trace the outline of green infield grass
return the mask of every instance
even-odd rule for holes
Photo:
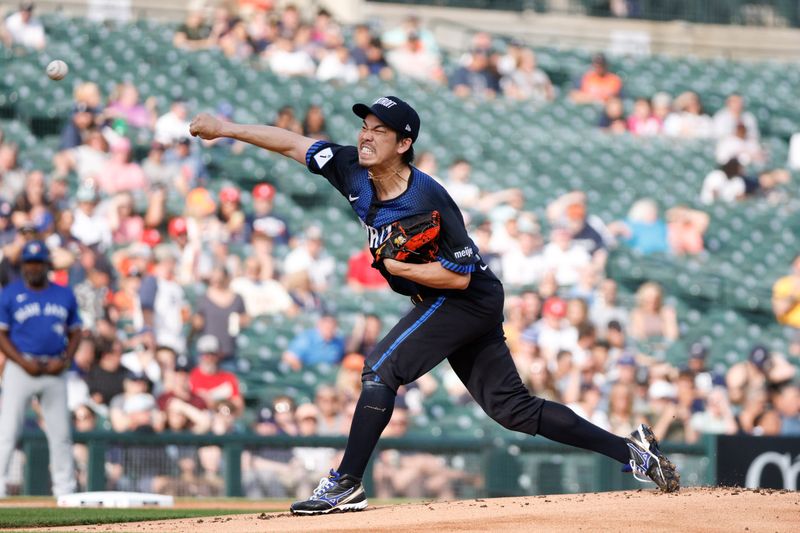
[[[0,529],[15,528],[48,527],[99,524],[201,517],[236,514],[247,514],[256,512],[255,510],[241,509],[178,509],[144,508],[125,509],[119,508],[45,508],[23,507],[0,508]],[[259,510],[268,512],[284,510],[280,509],[268,510]]]

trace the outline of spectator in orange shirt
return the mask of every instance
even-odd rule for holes
[[[570,96],[574,102],[579,104],[602,103],[609,99],[620,95],[623,83],[619,76],[609,71],[606,58],[603,54],[596,54],[592,60],[592,69],[585,73],[581,79],[579,86],[571,92]]]

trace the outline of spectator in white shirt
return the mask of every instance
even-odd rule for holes
[[[300,272],[307,272],[313,290],[320,292],[325,291],[329,284],[335,269],[335,263],[332,257],[328,256],[324,250],[322,229],[317,226],[311,226],[306,230],[304,241],[287,255],[284,262],[284,273],[288,276]]]
[[[158,118],[155,125],[155,140],[164,145],[169,146],[180,139],[185,138],[189,136],[189,128],[188,111],[186,105],[182,100],[176,99],[171,104],[170,111]]]
[[[561,227],[555,227],[551,233],[551,242],[544,248],[544,257],[549,270],[555,271],[556,279],[560,286],[571,286],[578,282],[581,270],[591,263],[591,256],[585,248],[575,243],[568,229]]]
[[[339,46],[335,48],[327,50],[316,70],[316,76],[318,80],[325,82],[330,81],[342,83],[354,83],[358,81],[360,77],[358,67],[345,46]]]
[[[685,92],[677,97],[673,103],[677,111],[669,115],[664,122],[664,133],[669,136],[673,137],[688,138],[711,138],[714,134],[714,124],[710,116],[704,113],[699,96],[693,92]]]
[[[23,2],[19,10],[8,17],[5,21],[5,28],[14,44],[16,44],[35,49],[40,50],[44,48],[46,44],[46,39],[44,28],[39,20],[33,18],[34,4],[31,2]]]
[[[247,314],[252,316],[269,315],[294,314],[295,306],[287,290],[278,281],[263,276],[261,264],[258,258],[250,256],[244,261],[244,271],[242,275],[233,279],[230,286],[232,290],[243,298]]]
[[[518,241],[520,246],[506,250],[502,257],[503,282],[511,286],[537,285],[548,268],[542,252],[542,239],[538,232],[526,228],[526,231],[521,232]]]
[[[744,110],[745,105],[743,97],[738,94],[731,94],[726,101],[726,105],[715,114],[713,118],[715,136],[721,139],[736,134],[737,127],[740,123],[744,125],[747,131],[747,139],[757,143],[760,136],[759,128],[757,120],[752,113]]]
[[[290,39],[284,38],[279,38],[264,52],[270,69],[279,76],[289,77],[294,76],[304,76],[308,77],[313,76],[316,69],[316,66],[312,58],[306,51],[299,49],[295,49],[294,45]]]
[[[742,165],[735,157],[724,164],[718,169],[712,171],[705,177],[700,195],[700,201],[705,204],[709,205],[718,201],[722,202],[731,203],[744,198],[746,191],[746,183],[742,176],[743,172]]]
[[[766,157],[757,139],[751,137],[745,124],[742,122],[736,125],[734,134],[727,135],[723,137],[718,141],[716,149],[716,160],[718,164],[723,164],[732,159],[735,158],[745,166],[755,163],[757,164],[765,162]]]
[[[112,237],[106,216],[97,210],[98,198],[97,191],[91,187],[80,187],[76,193],[77,207],[74,211],[74,219],[70,230],[73,237],[86,246],[98,246],[102,249],[106,249],[112,244]]]

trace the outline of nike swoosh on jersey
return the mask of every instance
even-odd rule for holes
[[[359,199],[361,195],[357,196],[348,195],[348,198],[350,202],[353,202]]]
[[[487,270],[488,269],[488,265],[480,265],[480,269],[483,271]]]

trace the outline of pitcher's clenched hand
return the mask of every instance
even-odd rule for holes
[[[189,130],[192,136],[200,137],[201,139],[210,140],[220,137],[222,134],[222,121],[206,113],[201,113],[192,120]]]

